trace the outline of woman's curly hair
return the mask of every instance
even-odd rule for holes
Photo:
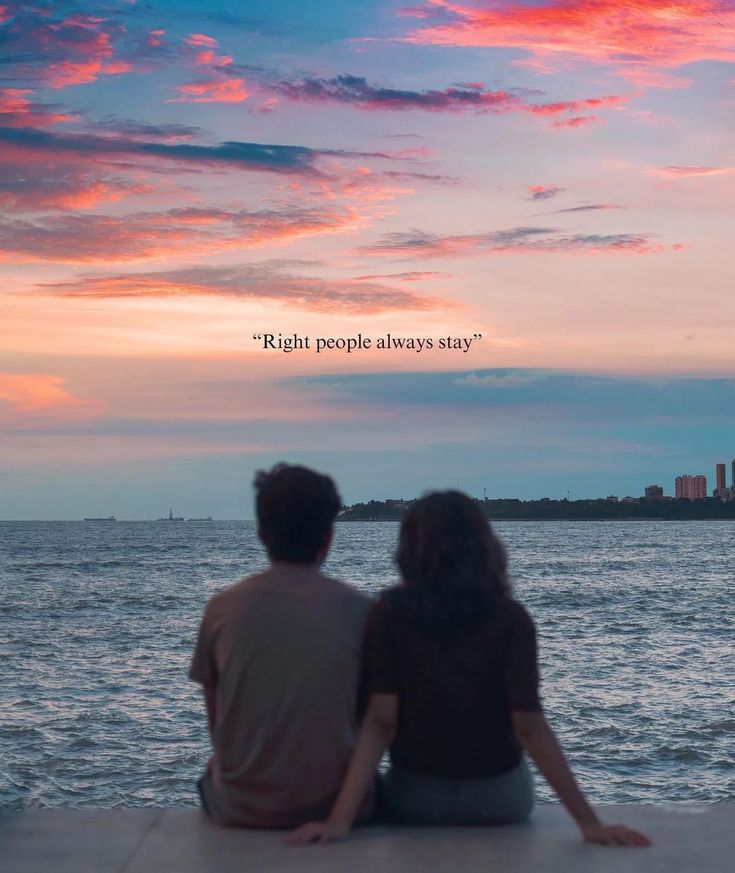
[[[416,502],[407,510],[401,524],[396,560],[402,576],[402,583],[387,594],[388,602],[422,632],[445,639],[463,637],[476,631],[491,615],[499,599],[510,594],[505,547],[495,535],[477,502],[456,490],[429,494]]]

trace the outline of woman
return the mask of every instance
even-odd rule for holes
[[[402,522],[397,557],[403,583],[383,594],[369,617],[366,639],[366,677],[368,702],[359,737],[343,786],[327,821],[304,824],[287,838],[290,843],[328,842],[348,834],[385,750],[390,749],[391,767],[381,783],[381,801],[387,818],[409,824],[464,825],[505,824],[527,820],[533,805],[532,781],[521,751],[526,750],[577,823],[585,840],[610,845],[649,846],[647,837],[624,826],[602,824],[579,789],[539,701],[535,626],[525,609],[511,597],[507,580],[505,552],[476,502],[457,491],[427,495],[408,510]]]

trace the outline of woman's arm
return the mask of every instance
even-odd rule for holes
[[[298,845],[314,842],[325,843],[344,836],[348,833],[370,786],[382,757],[394,738],[397,727],[398,695],[393,694],[372,694],[370,698],[347,773],[338,797],[328,819],[324,822],[310,822],[293,831],[286,839],[289,844]]]
[[[586,800],[577,783],[554,733],[541,712],[513,711],[511,715],[513,728],[517,740],[527,751],[543,775],[578,825],[586,841],[611,845],[636,846],[648,846],[651,842],[646,836],[623,825],[604,825]]]

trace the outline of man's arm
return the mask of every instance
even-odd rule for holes
[[[606,825],[601,822],[579,788],[557,739],[541,711],[512,711],[513,730],[518,741],[528,752],[540,771],[578,825],[586,841],[610,845],[635,846],[650,846],[650,840],[642,834],[623,825]]]

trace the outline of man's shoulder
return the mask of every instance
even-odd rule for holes
[[[207,609],[214,610],[222,608],[226,609],[242,599],[246,599],[254,594],[263,586],[265,574],[261,572],[244,577],[237,580],[211,595],[207,602]]]
[[[372,598],[352,585],[342,580],[333,577],[320,574],[319,579],[320,583],[327,594],[344,600],[346,604],[359,611],[363,611],[367,614],[374,602]]]
[[[262,593],[271,591],[278,587],[278,576],[266,570],[239,579],[211,596],[208,601],[208,605],[214,608],[231,606],[235,603],[253,598],[257,599]],[[313,577],[309,584],[315,583],[324,597],[343,601],[356,609],[369,610],[374,601],[369,596],[352,585],[337,578],[319,573]]]

